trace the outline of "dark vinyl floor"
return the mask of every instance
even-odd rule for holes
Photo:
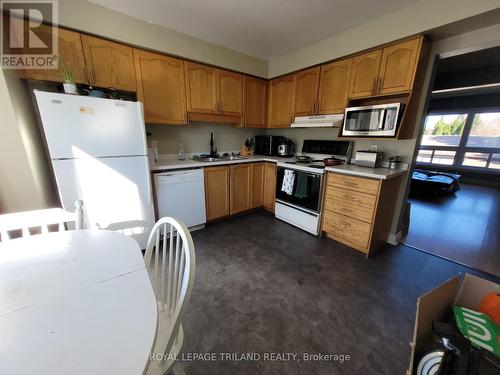
[[[183,323],[185,337],[181,358],[187,375],[204,374],[363,374],[403,374],[408,365],[416,302],[419,295],[460,272],[476,273],[456,264],[404,246],[390,247],[368,260],[360,253],[325,238],[318,238],[280,221],[266,212],[258,212],[211,225],[193,234],[197,259],[197,268],[194,288]],[[350,361],[338,362],[318,362],[302,360],[303,353],[350,354]],[[264,360],[265,353],[296,353],[301,360],[278,361]],[[242,355],[256,352],[261,355],[261,361],[240,360]],[[202,355],[214,352],[218,360],[209,358],[194,360],[194,356]],[[221,360],[222,353],[231,353],[238,357],[233,360]]]
[[[437,198],[427,197],[414,197],[410,199],[411,205],[410,228],[408,234],[402,241],[406,244],[466,265],[470,267],[500,276],[500,189],[473,185],[461,184],[461,190],[452,195],[441,195]]]

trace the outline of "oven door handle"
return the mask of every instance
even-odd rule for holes
[[[379,124],[378,128],[379,130],[383,130],[385,126],[386,116],[386,109],[382,109],[379,116]]]

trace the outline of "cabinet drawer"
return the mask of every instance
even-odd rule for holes
[[[380,182],[381,181],[377,180],[364,178],[345,175],[334,173],[329,173],[328,180],[328,186],[337,186],[348,189],[370,194],[377,195]]]
[[[322,229],[330,235],[330,237],[364,252],[368,251],[371,227],[371,225],[356,219],[328,210],[324,211],[323,227]]]
[[[372,223],[376,201],[376,196],[374,195],[368,194],[336,187],[328,187],[325,198],[325,209],[327,209],[368,223]]]

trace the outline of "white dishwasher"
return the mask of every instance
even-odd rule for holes
[[[204,177],[203,169],[174,171],[155,174],[155,182],[158,211],[159,217],[171,216],[178,219],[184,223],[192,230],[198,229],[206,224]]]

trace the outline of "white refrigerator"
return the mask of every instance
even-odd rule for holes
[[[84,222],[86,227],[118,231],[137,240],[141,249],[145,248],[149,233],[154,223],[154,211],[142,103],[45,92],[35,91],[41,120],[62,206],[67,210],[74,211],[75,200],[82,199],[84,211]]]

